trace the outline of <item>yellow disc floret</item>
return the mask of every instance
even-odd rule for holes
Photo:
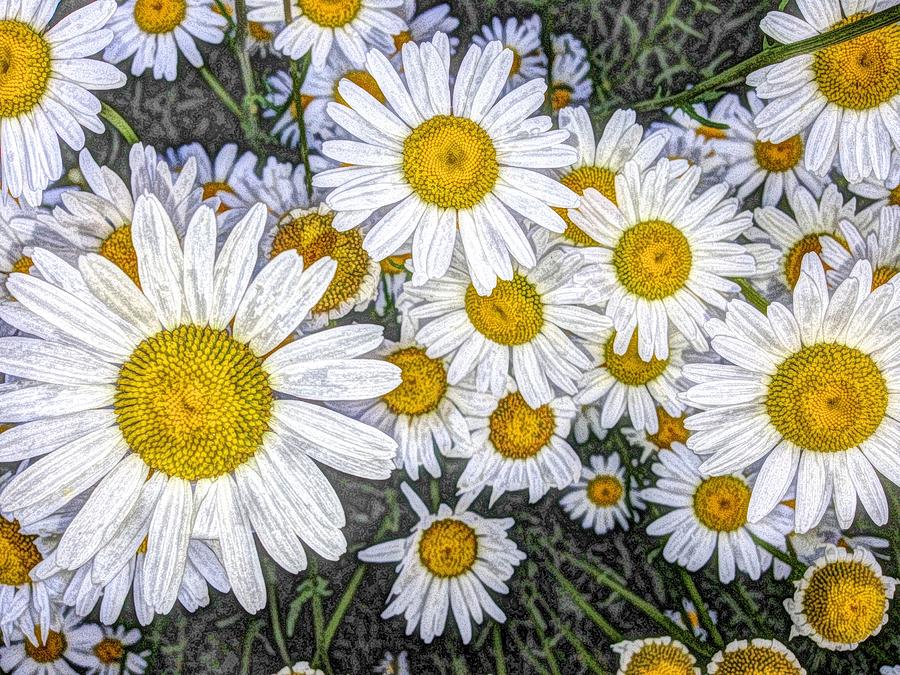
[[[17,520],[10,521],[0,517],[0,584],[7,586],[18,586],[30,583],[30,573],[34,566],[42,561],[42,556],[35,543],[36,535],[25,535],[20,532],[20,526]]]
[[[539,333],[543,325],[543,303],[534,285],[523,275],[515,273],[512,280],[498,280],[494,289],[489,296],[480,296],[472,284],[468,287],[465,297],[465,308],[469,319],[474,327],[484,336],[496,343],[511,346],[529,343]]]
[[[234,190],[227,182],[219,181],[210,181],[202,185],[202,199],[206,200],[221,194],[234,194]],[[230,208],[221,200],[216,213],[223,213]]]
[[[418,416],[435,410],[447,391],[447,380],[446,367],[441,359],[430,358],[421,347],[407,347],[388,355],[385,360],[401,368],[401,384],[382,398],[391,411],[398,415]]]
[[[624,232],[615,247],[612,260],[618,281],[630,293],[648,300],[658,300],[671,296],[683,287],[690,274],[693,259],[690,245],[684,234],[670,223],[658,220],[639,222]]]
[[[674,417],[668,414],[662,407],[657,408],[658,426],[658,431],[654,434],[648,434],[647,437],[649,441],[661,449],[672,449],[672,445],[675,441],[685,445],[689,437],[689,432],[685,427],[686,414],[678,417]]]
[[[558,111],[570,105],[574,93],[571,87],[563,84],[553,84],[552,91],[550,97],[553,110]]]
[[[694,666],[695,660],[680,643],[671,642],[667,644],[659,642],[647,642],[636,652],[631,657],[624,671],[625,675],[695,675]]]
[[[751,491],[746,482],[737,476],[717,476],[704,479],[695,492],[693,500],[694,511],[699,521],[710,530],[721,532],[731,532],[737,530],[746,524]]]
[[[810,626],[816,634],[829,641],[840,644],[850,644],[862,642],[878,630],[882,624],[887,605],[886,592],[880,576],[869,565],[853,559],[830,562],[815,570],[809,579],[803,594],[802,609]]]
[[[45,94],[51,73],[51,54],[49,42],[26,23],[14,20],[0,20],[0,118],[15,118],[32,110]]]
[[[589,480],[586,490],[589,501],[598,507],[610,507],[616,505],[619,501],[624,493],[624,486],[621,480],[615,475],[607,474],[605,475],[599,475]]]
[[[614,204],[616,203],[615,184],[615,173],[609,169],[597,166],[582,166],[567,173],[560,178],[561,183],[575,192],[582,196],[589,187],[597,190]],[[597,242],[572,222],[566,209],[556,208],[554,210],[562,217],[566,224],[566,229],[563,236],[570,241],[580,246],[596,246]]]
[[[263,435],[269,428],[273,399],[268,376],[248,346],[235,340],[224,330],[189,325],[161,331],[141,342],[121,369],[116,388],[114,407],[119,427],[128,445],[152,469],[187,480],[211,478],[230,472],[251,458],[261,446]]]
[[[38,628],[35,628],[36,638],[36,643],[32,643],[28,637],[24,641],[24,650],[27,657],[40,664],[45,664],[52,663],[60,659],[67,649],[67,641],[64,635],[52,630],[49,631],[46,641],[41,640]]]
[[[114,263],[131,278],[136,285],[140,286],[137,255],[133,243],[130,225],[124,225],[114,230],[100,245],[99,254]]]
[[[723,652],[721,661],[717,665],[716,675],[801,675],[804,671],[797,666],[795,660],[776,648],[749,644],[745,647]]]
[[[604,365],[612,376],[618,381],[629,386],[640,386],[651,382],[664,373],[669,363],[668,359],[659,359],[652,356],[650,361],[643,361],[638,352],[638,342],[637,331],[635,331],[624,354],[616,354],[614,349],[615,333],[610,336],[604,346]]]
[[[161,34],[170,33],[180,26],[186,17],[187,5],[186,0],[136,0],[134,8],[134,15],[135,23],[142,32],[150,34]]]
[[[121,641],[111,637],[104,637],[99,643],[94,646],[93,651],[95,655],[102,664],[110,666],[121,663],[122,658],[124,654],[124,649]]]
[[[462,521],[452,518],[445,518],[434,522],[424,531],[420,540],[418,552],[421,562],[432,575],[442,578],[450,578],[459,576],[469,571],[475,563],[478,553],[478,538],[473,528]]]
[[[33,260],[31,257],[23,255],[14,263],[10,271],[12,273],[16,273],[29,274],[33,265]]]
[[[888,200],[889,205],[896,206],[900,206],[900,184],[898,184],[889,191]]]
[[[798,165],[803,155],[804,145],[801,137],[797,135],[779,143],[774,143],[766,141],[755,141],[754,146],[754,151],[757,162],[761,168],[769,172],[780,173],[788,171]]]
[[[872,290],[874,290],[885,284],[893,278],[897,274],[898,270],[897,268],[890,266],[880,266],[873,271],[872,286]]]
[[[537,408],[531,408],[519,392],[513,392],[501,399],[489,419],[489,439],[498,453],[507,459],[520,460],[528,459],[539,453],[550,441],[555,430],[555,416],[549,405],[543,405]]]
[[[364,70],[354,70],[345,74],[342,79],[346,79],[352,82],[364,90],[383,104],[386,99],[377,82],[371,74]],[[335,83],[333,94],[335,101],[344,105],[348,105],[346,101],[340,94],[338,90],[341,79]]]
[[[362,5],[361,0],[297,0],[297,4],[305,16],[314,23],[327,28],[338,28],[351,22],[358,14]]]

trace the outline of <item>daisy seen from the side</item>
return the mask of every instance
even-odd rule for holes
[[[195,142],[175,148],[171,148],[166,151],[166,159],[174,171],[181,171],[192,157],[196,163],[196,181],[202,189],[202,200],[219,198],[217,213],[221,215],[242,204],[241,196],[247,189],[247,185],[255,179],[255,166],[258,160],[254,153],[247,151],[239,155],[237,145],[233,143],[224,144],[214,155],[210,155],[199,143]]]
[[[634,478],[630,479],[630,485],[626,485],[626,473],[618,453],[613,453],[607,457],[600,455],[593,455],[589,461],[590,466],[582,466],[580,479],[560,500],[560,504],[572,520],[579,521],[584,529],[592,529],[597,535],[603,535],[617,526],[626,531],[636,516],[636,510],[645,508]]]
[[[846,278],[859,260],[867,260],[872,270],[872,290],[886,283],[896,283],[896,275],[900,269],[900,207],[888,206],[881,209],[877,217],[878,221],[865,228],[870,231],[865,235],[850,221],[844,220],[839,223],[840,240],[831,235],[823,235],[820,239],[822,250],[820,256],[826,268],[826,277],[830,287],[834,288]]]
[[[394,57],[402,63],[402,46],[409,42],[420,43],[429,41],[439,32],[451,35],[459,25],[459,19],[451,15],[451,8],[448,3],[433,6],[423,11],[417,12],[417,0],[403,0],[402,4],[393,9],[407,23],[407,28],[392,35],[395,50]],[[450,47],[454,51],[459,42],[458,38],[450,36]]]
[[[567,33],[559,36],[552,36],[551,42],[553,51],[550,69],[550,99],[553,110],[557,111],[569,106],[586,103],[592,94],[592,80],[588,77],[590,70],[590,64],[587,57],[587,52],[580,40]]]
[[[659,452],[672,449],[674,443],[686,444],[690,433],[685,426],[685,419],[690,414],[686,411],[677,416],[669,415],[663,407],[656,405],[657,430],[653,434],[644,429],[638,429],[632,426],[623,426],[621,431],[630,444],[641,449],[642,453],[639,461],[642,462]]]

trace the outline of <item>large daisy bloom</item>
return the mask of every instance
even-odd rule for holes
[[[590,271],[580,279],[591,291],[589,300],[606,302],[606,312],[615,327],[614,353],[623,355],[637,332],[637,351],[642,360],[668,357],[670,325],[700,351],[709,349],[702,329],[709,307],[724,309],[727,295],[738,292],[739,286],[729,278],[753,276],[757,265],[748,248],[734,240],[752,225],[750,212],[738,212],[739,202],[724,198],[729,186],[720,183],[693,197],[702,172],[693,165],[675,180],[669,160],[663,159],[643,174],[635,161],[627,163],[622,173],[615,177],[615,203],[591,187],[583,194],[581,206],[568,214],[576,225],[598,243],[584,252]]]
[[[358,558],[366,562],[396,564],[398,576],[390,591],[388,605],[381,616],[385,619],[402,614],[407,622],[407,634],[412,633],[418,624],[421,637],[426,644],[444,633],[448,612],[452,613],[464,643],[469,643],[472,636],[472,621],[479,625],[486,614],[498,622],[504,623],[507,617],[490,595],[488,589],[500,594],[508,594],[507,582],[516,568],[526,557],[509,538],[507,532],[515,522],[510,518],[499,519],[485,518],[468,510],[472,500],[462,496],[454,509],[442,503],[434,515],[407,484],[403,482],[401,489],[419,519],[409,536],[375,545],[361,551]]]
[[[809,637],[821,648],[840,651],[853,650],[862,642],[878,634],[888,620],[889,601],[893,598],[898,580],[883,574],[880,565],[868,550],[861,548],[851,553],[841,548],[828,546],[823,557],[808,568],[803,578],[795,582],[796,589],[793,598],[785,600],[784,605],[792,620],[791,638],[800,635]]]
[[[770,674],[787,675],[806,675],[806,671],[791,651],[778,641],[755,638],[749,641],[745,640],[734,641],[728,644],[725,649],[716,653],[707,667],[707,675],[766,675]]]
[[[793,291],[793,311],[773,302],[766,316],[743,301],[731,301],[724,321],[711,320],[712,348],[727,364],[692,364],[685,367],[684,376],[696,384],[681,395],[685,402],[704,411],[688,418],[685,424],[692,432],[687,445],[697,453],[710,456],[701,467],[705,474],[724,474],[747,467],[764,458],[749,506],[749,520],[756,523],[778,505],[796,480],[796,530],[803,533],[818,523],[832,498],[842,528],[852,524],[858,497],[875,523],[882,526],[888,519],[887,501],[876,470],[900,485],[900,463],[896,450],[900,429],[900,386],[896,337],[900,322],[892,283],[872,291],[872,269],[867,261],[858,262],[847,279],[829,295],[823,267],[815,253],[804,256],[800,277]]]
[[[413,283],[443,276],[449,267],[458,230],[477,293],[488,295],[499,279],[512,280],[514,272],[511,256],[527,269],[535,264],[535,254],[521,223],[512,216],[511,210],[552,231],[563,232],[566,224],[552,207],[575,207],[579,199],[571,190],[535,170],[566,167],[576,160],[575,150],[564,143],[569,132],[550,129],[550,118],[529,116],[542,105],[546,82],[534,79],[498,100],[513,61],[513,53],[494,40],[482,48],[472,45],[462,60],[451,91],[449,42],[446,35],[439,32],[431,43],[403,45],[404,82],[384,55],[371,50],[365,65],[386,97],[387,107],[348,79],[337,88],[349,107],[331,103],[327,110],[336,123],[359,140],[334,140],[323,143],[323,153],[343,166],[315,175],[314,185],[332,189],[325,202],[337,212],[335,226],[346,230],[368,220],[384,207],[392,207],[377,218],[366,236],[365,246],[374,259],[385,259],[412,238],[412,258],[418,271]]]
[[[809,128],[809,134],[804,153],[806,168],[823,177],[829,172],[837,154],[841,173],[851,182],[857,182],[870,175],[884,179],[889,172],[891,148],[900,148],[900,28],[894,24],[849,40],[760,69],[747,77],[747,84],[755,88],[760,98],[769,100],[766,106],[756,117],[755,122],[761,131],[760,140],[780,143]],[[769,12],[760,23],[761,30],[783,44],[794,43],[853,23],[896,2],[876,0],[802,0],[797,2],[802,18],[777,11]]]
[[[626,640],[612,645],[612,650],[619,655],[619,667],[616,675],[629,675],[641,673],[663,672],[667,675],[700,675],[700,670],[696,665],[696,659],[682,643],[667,636],[663,636],[630,641]]]
[[[102,627],[102,637],[93,647],[95,662],[87,667],[87,675],[143,675],[148,665],[146,658],[150,655],[150,650],[137,651],[133,647],[140,641],[141,635],[140,630],[133,628],[128,630],[121,626],[113,627]]]
[[[0,670],[6,673],[18,673],[42,675],[78,675],[80,669],[89,668],[97,663],[93,649],[103,638],[103,632],[100,626],[92,623],[82,623],[80,618],[73,612],[68,612],[61,618],[52,623],[46,637],[31,635],[19,636],[8,645],[0,647]]]
[[[645,506],[640,496],[635,479],[631,478],[630,483],[626,484],[625,468],[621,464],[620,455],[613,453],[607,458],[601,455],[591,456],[589,467],[582,467],[580,480],[560,500],[560,504],[573,521],[581,521],[581,526],[586,529],[592,529],[597,535],[602,535],[618,526],[627,531],[635,515],[635,509],[643,509]]]
[[[700,459],[682,444],[675,442],[671,451],[660,452],[652,469],[658,478],[654,486],[643,490],[641,497],[648,501],[673,509],[647,526],[647,533],[652,536],[670,535],[663,551],[666,560],[681,565],[691,572],[699,571],[717,551],[719,580],[728,584],[735,578],[735,566],[755,580],[772,564],[772,555],[753,542],[752,535],[781,550],[786,550],[786,535],[791,529],[791,510],[782,504],[757,522],[749,523],[747,516],[753,485],[742,473],[734,473],[704,478],[700,471]],[[783,578],[789,571],[784,564],[776,561],[776,577]]]
[[[137,77],[151,68],[154,79],[176,80],[179,53],[183,55],[191,65],[197,68],[203,66],[203,59],[194,39],[213,45],[222,42],[227,24],[227,18],[213,9],[213,3],[203,0],[128,0],[119,6],[109,24],[115,38],[104,51],[104,58],[111,63],[118,63],[133,56],[130,72]]]
[[[8,194],[33,206],[40,205],[43,189],[63,175],[59,139],[76,151],[85,145],[84,127],[101,134],[105,127],[99,117],[102,103],[89,91],[114,89],[123,86],[126,76],[109,63],[85,58],[107,46],[113,38],[113,32],[103,27],[116,9],[114,0],[99,0],[71,13],[48,28],[58,4],[58,0],[24,0],[18,4],[5,6],[0,14],[0,47],[4,53],[2,89],[0,93],[0,186],[5,201]]]
[[[880,210],[877,224],[869,227],[870,231],[866,236],[851,221],[842,221],[839,225],[840,239],[827,235],[820,237],[822,250],[820,256],[826,268],[826,277],[831,288],[835,287],[845,280],[859,260],[867,260],[872,270],[872,290],[886,283],[897,283],[895,277],[900,269],[900,207],[890,206]]]
[[[14,273],[6,283],[19,304],[53,327],[54,339],[4,338],[0,342],[0,369],[28,381],[15,390],[0,393],[1,422],[17,424],[1,437],[23,444],[22,456],[45,455],[11,480],[0,494],[0,506],[26,526],[61,508],[82,492],[94,488],[61,538],[54,560],[63,569],[77,570],[115,536],[133,543],[122,552],[132,557],[147,517],[147,552],[144,561],[143,596],[159,614],[168,612],[176,601],[185,571],[190,537],[220,540],[223,564],[236,597],[250,613],[265,606],[266,595],[253,532],[275,561],[295,574],[307,566],[301,539],[326,559],[336,559],[345,551],[344,514],[339,500],[315,460],[360,477],[388,477],[397,445],[382,433],[323,407],[316,402],[382,395],[400,384],[399,368],[383,361],[354,359],[380,345],[382,328],[362,325],[335,334],[327,331],[285,342],[326,289],[334,273],[335,261],[324,259],[306,269],[298,255],[286,251],[253,275],[266,212],[259,204],[237,223],[216,256],[216,222],[213,210],[202,205],[189,221],[183,245],[158,199],[142,195],[135,204],[132,238],[137,257],[140,289],[115,265],[98,254],[81,256],[77,270],[40,249],[33,254],[42,278]],[[115,572],[121,568],[118,557],[108,562]]]
[[[541,18],[534,13],[531,17],[521,20],[515,17],[509,17],[504,20],[494,16],[490,25],[481,26],[481,34],[472,35],[472,43],[483,49],[491,41],[499,41],[503,47],[513,52],[513,59],[504,91],[508,91],[536,78],[545,79],[547,74],[547,55],[543,52],[541,44]]]

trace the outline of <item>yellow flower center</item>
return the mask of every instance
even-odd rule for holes
[[[335,259],[337,266],[336,272],[324,295],[312,309],[312,313],[324,313],[339,308],[342,304],[353,300],[360,291],[368,270],[370,259],[362,244],[363,236],[357,228],[342,232],[333,227],[334,214],[312,212],[304,215],[288,216],[282,220],[273,240],[271,258],[287,250],[294,249],[302,257],[305,269],[325,256]]]
[[[419,543],[419,556],[422,563],[432,575],[443,578],[457,577],[469,571],[475,563],[478,552],[478,540],[474,529],[462,521],[452,518],[446,518],[436,521],[425,530]]]
[[[495,343],[512,346],[528,343],[537,336],[543,325],[543,303],[535,287],[525,276],[515,273],[512,280],[498,280],[494,289],[489,296],[480,296],[472,284],[468,287],[465,297],[465,307],[469,320],[480,333]]]
[[[648,300],[658,300],[671,296],[683,287],[689,276],[692,266],[692,254],[689,242],[681,231],[668,222],[653,220],[638,223],[624,232],[615,247],[612,260],[618,280],[628,292]]]
[[[694,675],[694,659],[685,651],[684,647],[677,643],[662,644],[658,643],[648,643],[643,646],[632,656],[625,671],[625,675]]]
[[[255,455],[269,426],[273,399],[268,376],[248,346],[235,340],[222,330],[186,324],[173,330],[163,330],[141,342],[121,369],[116,388],[114,407],[119,427],[128,445],[151,469],[187,480],[211,478],[230,472]]]
[[[260,42],[269,42],[274,38],[273,33],[262,24],[254,21],[248,21],[248,31],[250,36],[254,39]]]
[[[604,365],[612,376],[618,381],[630,386],[639,386],[644,385],[656,379],[666,370],[669,360],[652,357],[650,361],[643,361],[639,355],[637,331],[635,331],[624,354],[615,354],[614,347],[615,333],[609,337],[604,347]]]
[[[900,26],[893,24],[841,43],[825,47],[814,54],[812,69],[819,89],[828,101],[840,107],[856,110],[865,110],[877,107],[889,101],[900,92]],[[863,19],[869,12],[860,12],[837,22],[831,29],[836,29]]]
[[[718,140],[725,139],[728,137],[726,129],[714,127],[706,125],[701,125],[696,130],[697,134],[707,140]]]
[[[822,249],[819,237],[824,235],[833,236],[833,234],[825,232],[820,232],[807,235],[796,242],[788,251],[785,257],[784,266],[784,272],[789,288],[793,289],[799,278],[801,271],[803,257],[808,253],[813,252],[820,256]],[[831,268],[823,264],[826,270]]]
[[[352,21],[360,11],[362,4],[361,0],[297,0],[297,4],[303,13],[314,23],[327,28],[336,28],[344,26]]]
[[[858,643],[868,638],[881,626],[887,603],[885,590],[880,576],[866,564],[852,560],[839,560],[822,566],[813,573],[803,594],[802,608],[812,629],[820,636],[832,642],[843,644]]]
[[[202,199],[206,200],[223,193],[228,194],[234,194],[234,191],[227,182],[217,181],[211,181],[202,185]],[[230,208],[223,203],[220,203],[216,213],[223,213]]]
[[[507,47],[513,54],[513,60],[510,69],[509,77],[512,77],[520,71],[522,62],[522,56],[514,49]]]
[[[467,209],[479,204],[495,185],[499,172],[499,166],[493,141],[484,129],[468,118],[440,115],[427,120],[414,129],[404,142],[403,155],[403,171],[405,178],[420,199],[441,208]]]
[[[893,278],[897,274],[898,270],[897,268],[889,266],[882,266],[876,268],[873,273],[872,290],[874,290],[885,284]]]
[[[31,257],[23,255],[14,263],[10,272],[13,273],[18,273],[29,274],[34,262]]]
[[[839,452],[858,446],[875,432],[885,415],[888,401],[888,392],[884,377],[872,358],[855,348],[833,343],[818,343],[803,347],[780,364],[769,382],[765,404],[770,420],[778,432],[788,440],[803,449],[824,452]]]
[[[573,90],[569,87],[559,83],[552,88],[551,97],[551,104],[554,111],[558,111],[567,106],[571,103],[573,95]]]
[[[36,535],[23,535],[20,531],[20,526],[17,520],[10,521],[0,517],[0,584],[7,586],[20,586],[31,582],[30,572],[35,565],[42,561],[42,556],[34,542],[37,538]]]
[[[187,0],[136,0],[134,8],[134,16],[136,24],[144,33],[153,34],[159,34],[170,33],[182,23],[186,16]]]
[[[590,480],[587,485],[587,497],[596,507],[610,507],[616,505],[619,501],[624,493],[624,486],[619,478],[614,475],[598,475]]]
[[[446,368],[442,360],[428,357],[424,349],[416,347],[407,347],[387,356],[386,360],[401,368],[401,384],[383,397],[388,408],[397,415],[406,415],[415,416],[424,414],[435,410],[442,399],[447,389],[447,379]]]
[[[125,225],[114,230],[101,244],[99,254],[114,263],[131,278],[136,285],[140,287],[137,256],[133,243],[130,225]]]
[[[800,675],[803,671],[798,668],[787,655],[776,649],[767,647],[748,645],[748,646],[734,651],[724,652],[722,660],[718,665],[717,675]]]
[[[386,99],[374,77],[365,70],[353,70],[344,75],[342,79],[347,79],[360,87],[381,103],[384,103]],[[334,84],[333,96],[335,101],[344,105],[349,105],[339,92],[338,87],[340,80]]]
[[[513,392],[501,399],[489,419],[489,438],[498,453],[505,458],[517,460],[529,459],[539,453],[549,442],[555,430],[555,416],[548,404],[535,408],[530,407],[519,392]]]
[[[694,494],[694,511],[699,521],[709,529],[719,532],[732,532],[742,527],[746,522],[751,490],[745,481],[735,476],[717,476],[704,479]]]
[[[582,166],[567,173],[560,178],[561,183],[581,196],[589,187],[597,190],[614,204],[616,204],[615,183],[615,173],[607,168],[596,166]],[[569,217],[566,209],[556,208],[554,210],[562,217],[566,224],[564,237],[575,244],[583,246],[598,246],[597,242],[573,223]]]
[[[411,254],[407,253],[403,253],[387,257],[379,262],[380,269],[383,274],[396,274],[405,273],[405,263],[411,258]]]
[[[301,94],[300,99],[302,111],[305,110],[314,99],[315,97],[305,94]],[[296,99],[292,96],[289,108],[291,116],[295,119],[299,119],[299,116],[296,104]]]
[[[51,74],[51,53],[49,43],[27,23],[15,20],[0,20],[0,118],[15,118],[32,110],[43,97]]]
[[[393,36],[393,41],[396,51],[399,52],[405,44],[412,41],[412,35],[409,30],[405,30]]]
[[[893,206],[900,206],[900,184],[896,185],[890,190],[888,200],[889,204]]]
[[[67,642],[65,636],[55,631],[49,631],[46,642],[39,639],[40,632],[37,626],[34,631],[38,642],[35,646],[28,637],[24,641],[24,649],[27,657],[38,663],[42,664],[55,662],[60,659],[66,650],[67,646]]]
[[[108,665],[119,664],[123,658],[124,650],[121,641],[110,637],[104,637],[98,644],[94,646],[93,651],[95,655],[102,664]]]
[[[754,151],[757,162],[762,169],[769,172],[782,173],[794,168],[800,161],[803,155],[804,145],[801,137],[797,135],[779,143],[773,143],[766,141],[755,141],[754,146]]]
[[[662,408],[657,408],[658,424],[658,431],[654,434],[648,434],[647,439],[659,448],[664,449],[671,450],[673,442],[678,442],[685,445],[690,435],[684,424],[687,415],[682,415],[678,417],[672,417]]]

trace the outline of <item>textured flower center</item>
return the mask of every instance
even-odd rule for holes
[[[297,0],[298,6],[310,21],[323,27],[334,28],[344,26],[352,21],[360,11],[362,4],[361,0]]]
[[[887,410],[888,392],[884,377],[872,358],[855,348],[833,343],[819,343],[803,347],[782,362],[770,380],[765,403],[767,412],[777,431],[788,440],[803,449],[824,452],[844,451],[857,446],[871,436],[881,424]]]
[[[403,253],[390,256],[384,259],[379,262],[380,269],[383,274],[396,274],[405,273],[405,263],[411,258],[411,254],[407,253]]]
[[[100,245],[99,254],[115,264],[132,279],[135,284],[140,287],[137,256],[133,243],[130,225],[125,225],[114,230]]]
[[[520,460],[528,459],[539,453],[550,441],[555,430],[555,416],[548,404],[535,408],[530,407],[519,392],[513,392],[501,399],[489,419],[489,439],[500,455],[507,459]]]
[[[598,475],[590,480],[587,485],[587,497],[596,507],[610,507],[616,505],[624,493],[624,486],[619,478],[614,475]]]
[[[169,33],[175,30],[184,20],[186,16],[187,4],[186,0],[136,0],[134,8],[134,16],[136,24],[144,33],[155,34]]]
[[[211,478],[230,472],[254,456],[268,427],[273,401],[268,376],[248,346],[233,339],[224,330],[188,325],[157,333],[141,342],[121,369],[116,388],[114,407],[119,427],[128,445],[152,469],[187,480]]]
[[[888,197],[888,203],[893,206],[900,206],[900,184],[899,184],[890,189]]]
[[[472,284],[468,287],[465,297],[465,308],[470,321],[481,334],[496,343],[510,346],[528,343],[539,333],[543,325],[543,303],[534,285],[522,275],[516,273],[512,280],[498,280],[494,289],[489,296],[480,296]]]
[[[399,52],[406,43],[414,41],[411,33],[408,29],[393,36],[393,41],[396,51]]]
[[[342,79],[346,79],[352,82],[364,90],[381,103],[385,102],[385,97],[374,77],[365,70],[353,70],[344,75]],[[335,101],[344,105],[349,105],[339,92],[338,87],[340,80],[334,84],[333,96]]]
[[[619,282],[632,294],[650,300],[658,300],[671,296],[683,287],[689,276],[692,266],[692,254],[689,242],[681,231],[668,222],[653,220],[638,223],[623,233],[614,250],[612,261]]]
[[[573,91],[571,87],[563,84],[558,84],[553,86],[551,94],[551,104],[554,111],[558,111],[565,107],[569,106],[573,97]]]
[[[334,213],[321,214],[312,212],[304,215],[287,215],[281,222],[273,239],[271,257],[276,256],[286,250],[294,249],[302,257],[305,269],[325,256],[335,259],[337,266],[336,272],[324,295],[312,309],[312,313],[323,313],[339,308],[342,304],[353,301],[359,293],[368,270],[370,259],[362,244],[363,236],[357,228],[341,233],[332,226]]]
[[[104,637],[98,644],[94,646],[93,651],[95,655],[102,664],[108,665],[119,664],[123,658],[124,650],[121,641],[110,637]]]
[[[799,278],[801,271],[803,257],[808,253],[812,252],[820,255],[822,251],[822,247],[820,241],[820,236],[834,236],[826,232],[820,232],[818,233],[808,234],[796,242],[788,251],[785,257],[784,266],[784,272],[789,288],[793,289]]]
[[[435,410],[442,399],[447,389],[447,377],[446,368],[442,360],[428,357],[425,350],[417,347],[407,347],[387,356],[386,360],[400,368],[402,381],[400,385],[383,397],[388,408],[396,414],[414,416],[421,415]]]
[[[560,182],[581,196],[589,187],[597,190],[614,204],[616,203],[615,184],[615,173],[609,169],[597,166],[582,166],[567,173],[560,178]],[[583,246],[597,246],[597,242],[573,223],[569,217],[566,209],[555,208],[556,212],[562,217],[566,224],[564,237],[575,244]]]
[[[219,181],[210,181],[202,185],[202,199],[206,200],[221,194],[234,194],[234,190],[232,188],[227,182]],[[217,209],[217,213],[223,213],[230,208],[222,201]]]
[[[23,535],[20,531],[20,526],[17,520],[10,521],[0,517],[0,584],[7,586],[19,586],[30,582],[30,572],[35,565],[42,561],[42,556],[34,542],[38,538],[34,535]]]
[[[799,162],[803,155],[804,145],[801,137],[797,135],[779,143],[773,143],[766,141],[755,141],[754,146],[754,151],[757,162],[761,168],[769,172],[782,173],[794,168]]]
[[[704,479],[694,494],[694,511],[699,521],[709,529],[719,532],[732,532],[742,527],[746,522],[751,490],[744,480],[735,476],[718,476]]]
[[[787,655],[773,648],[750,645],[737,650],[723,653],[722,661],[718,664],[717,675],[800,675],[803,671],[799,669]]]
[[[14,263],[10,271],[12,273],[18,273],[29,274],[34,262],[31,257],[23,255]]]
[[[696,130],[696,134],[707,140],[720,140],[728,138],[727,129],[705,125],[701,125]]]
[[[60,659],[66,650],[67,646],[67,642],[65,636],[55,631],[49,631],[46,641],[39,640],[39,631],[36,626],[35,631],[37,639],[37,645],[33,644],[28,637],[24,641],[24,649],[27,657],[40,664],[52,663]]]
[[[422,563],[434,576],[445,578],[457,577],[469,571],[474,564],[478,553],[478,540],[474,528],[461,521],[451,517],[436,521],[425,530],[419,543],[419,556]]]
[[[250,37],[260,42],[269,42],[274,38],[273,33],[262,24],[254,21],[248,21],[248,30]]]
[[[509,77],[516,75],[521,70],[522,60],[522,56],[514,49],[507,47],[513,54],[513,60],[510,69]]]
[[[478,205],[493,188],[499,173],[499,167],[493,142],[487,132],[470,119],[440,114],[427,120],[414,129],[404,142],[403,155],[403,171],[405,178],[421,200],[442,208],[468,209]]]
[[[647,439],[659,448],[664,449],[671,450],[674,441],[685,445],[689,437],[689,432],[685,427],[686,414],[678,417],[673,417],[666,412],[663,408],[657,408],[658,426],[658,431],[654,434],[648,434]]]
[[[625,671],[625,675],[694,675],[694,661],[681,647],[671,644],[648,643],[643,646],[632,656]]]
[[[611,334],[604,347],[604,365],[612,376],[618,381],[630,386],[641,386],[653,381],[665,371],[669,363],[668,359],[659,359],[652,356],[650,361],[644,361],[639,357],[637,331],[635,331],[624,354],[616,354],[613,347],[616,334]]]
[[[803,596],[802,608],[812,629],[819,635],[832,642],[845,644],[862,642],[881,626],[885,610],[886,598],[884,586],[879,576],[867,564],[852,560],[839,560],[825,565],[815,571],[810,578]]]
[[[828,101],[843,108],[865,110],[877,107],[889,101],[900,92],[900,26],[893,24],[840,43],[823,48],[815,53],[812,68],[818,88]],[[833,30],[855,22],[867,16],[869,12],[860,12],[844,19],[834,25]]]
[[[897,274],[898,270],[897,268],[889,266],[880,266],[875,269],[873,273],[872,286],[872,290],[874,290],[885,284],[893,278]]]
[[[49,43],[29,25],[23,22],[14,20],[0,20],[0,118],[14,118],[31,111],[44,96],[51,73],[51,55]]]

